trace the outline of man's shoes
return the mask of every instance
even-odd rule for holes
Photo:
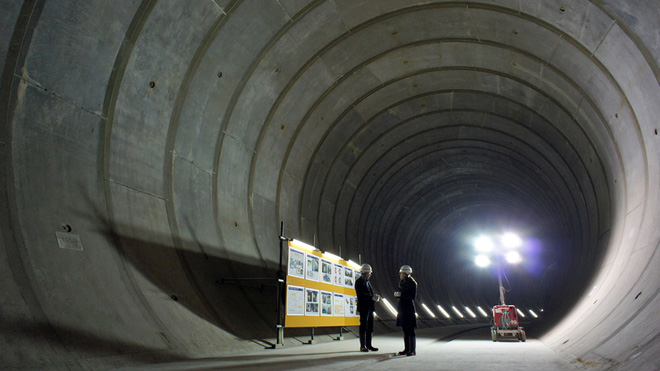
[[[416,356],[416,352],[409,352],[405,355],[408,356]]]
[[[372,346],[368,346],[367,349],[370,351],[378,351],[379,349]]]
[[[398,352],[398,355],[403,356],[403,355],[407,355],[409,352],[406,350]]]
[[[360,350],[360,352],[367,352],[370,350],[365,347],[361,347]]]

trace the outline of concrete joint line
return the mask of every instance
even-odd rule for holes
[[[253,149],[249,147],[242,141],[235,137],[225,130],[223,130],[223,134],[228,137],[235,141],[235,142],[239,144],[253,153],[256,154],[256,151]]]
[[[479,43],[481,40],[475,23],[471,13],[471,9],[470,9],[469,5],[466,5],[467,10],[469,15],[472,26],[475,32],[476,37]]]
[[[613,20],[610,26],[607,30],[606,32],[601,39],[598,44],[594,49],[590,56],[593,57],[599,49],[602,44],[609,34],[614,26],[615,25],[617,24],[616,20]]]
[[[170,153],[172,154],[173,158],[178,158],[190,163],[195,166],[195,167],[212,175],[216,174],[217,173],[212,170],[210,170],[201,166],[192,160],[184,156],[179,155],[175,150],[171,150]]]
[[[222,14],[226,16],[227,14],[223,8],[218,4],[216,0],[211,0],[212,3],[219,9]]]
[[[161,196],[142,190],[138,188],[134,187],[121,183],[109,178],[105,178],[105,180],[126,188],[145,194],[165,201],[170,201],[165,198],[165,197]]]
[[[19,75],[14,72],[14,76],[19,79],[26,82],[27,84],[40,90],[53,96],[74,106],[86,112],[96,116],[106,121],[106,118],[99,112],[93,111],[81,106],[74,102],[58,94],[48,90],[38,82],[29,78],[30,77]]]
[[[559,44],[563,38],[563,34],[560,34],[559,37],[556,42],[552,49],[552,51],[548,59],[545,63],[546,66],[550,64],[549,63],[553,58],[556,52],[559,45]]]

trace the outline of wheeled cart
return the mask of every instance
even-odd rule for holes
[[[518,340],[524,342],[526,341],[526,334],[523,327],[519,326],[518,317],[515,306],[513,305],[497,305],[493,307],[493,325],[491,328],[491,337],[493,342],[500,340]]]

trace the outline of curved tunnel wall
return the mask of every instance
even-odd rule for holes
[[[550,329],[542,339],[560,354],[606,367],[654,364],[658,346],[658,164],[657,127],[659,88],[658,12],[653,2],[543,1],[424,2],[392,1],[366,2],[336,1],[125,1],[120,7],[106,2],[44,1],[2,2],[2,155],[3,161],[2,268],[3,363],[10,365],[93,365],[210,356],[222,350],[254,348],[252,340],[273,337],[273,300],[262,289],[217,284],[223,278],[271,277],[278,266],[280,221],[284,222],[285,234],[375,266],[375,284],[384,294],[394,289],[393,277],[400,264],[412,264],[421,283],[419,302],[490,306],[494,303],[491,274],[474,270],[467,249],[471,235],[513,227],[523,232],[532,247],[528,268],[511,271],[511,300],[520,305],[547,308]],[[69,230],[81,239],[83,251],[58,248],[55,232]]]

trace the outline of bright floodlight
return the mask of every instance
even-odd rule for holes
[[[475,259],[475,263],[480,267],[485,267],[489,265],[490,265],[491,261],[490,260],[487,256],[483,255],[478,255]]]
[[[468,313],[469,314],[474,318],[476,318],[477,317],[475,313],[471,310],[470,311],[469,307],[465,306],[465,308]]]
[[[506,254],[506,259],[508,263],[514,264],[518,263],[522,261],[522,257],[521,256],[518,252],[514,251],[512,251]]]
[[[521,246],[522,245],[522,241],[519,236],[513,233],[507,233],[502,236],[502,245],[506,248],[517,248]]]
[[[521,309],[516,308],[516,310],[520,316],[522,316],[524,318],[526,317],[524,313],[521,311],[519,310]]]
[[[527,310],[531,313],[534,318],[538,318],[538,315],[531,309]]]
[[[485,236],[480,236],[482,237],[477,238],[474,244],[474,245],[477,250],[477,251],[486,252],[493,250],[494,245],[491,239]]]

